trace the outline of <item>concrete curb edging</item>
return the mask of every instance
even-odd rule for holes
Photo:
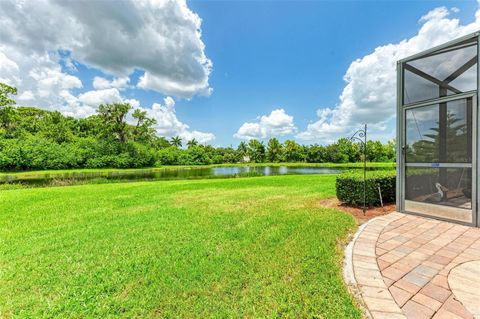
[[[343,271],[343,275],[345,282],[349,285],[357,285],[353,269],[353,248],[356,241],[367,225],[379,217],[375,218],[367,221],[359,226],[356,232],[353,236],[350,241],[345,248],[344,252]]]
[[[353,262],[353,251],[354,245],[356,241],[367,225],[379,217],[375,218],[367,221],[359,226],[356,232],[351,239],[344,249],[343,272],[343,277],[351,294],[362,304],[362,309],[364,314],[367,318],[371,319],[372,317],[368,309],[364,304],[361,296],[361,292],[357,284],[354,273]]]
[[[357,298],[364,307],[364,313],[369,318],[391,318],[393,319],[398,318],[407,319],[393,298],[384,281],[376,260],[376,245],[378,237],[386,225],[404,216],[399,213],[392,213],[388,215],[375,218],[360,226],[357,232],[350,243],[345,247],[345,254],[343,274],[345,280],[350,290]]]

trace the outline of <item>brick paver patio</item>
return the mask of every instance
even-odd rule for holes
[[[480,229],[419,217],[397,213],[392,213],[369,222],[355,240],[352,257],[353,271],[357,286],[370,316],[374,318],[474,318],[475,309],[480,309],[480,269],[476,269],[474,264],[467,265],[468,262],[480,260]]]

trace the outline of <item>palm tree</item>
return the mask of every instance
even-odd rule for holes
[[[240,142],[237,148],[237,150],[236,152],[241,162],[249,162],[250,160],[248,154],[248,147],[246,143],[247,142],[241,141],[243,142]]]
[[[301,160],[302,154],[301,146],[293,140],[286,140],[283,145],[283,149],[286,162],[296,162]]]
[[[243,142],[240,142],[238,146],[237,151],[240,155],[240,156],[244,157],[243,156],[247,155],[248,150],[248,146],[247,146],[246,142],[242,141]]]
[[[272,162],[277,162],[280,160],[282,153],[282,144],[276,138],[272,138],[268,141],[267,148],[267,156],[269,161]]]
[[[171,138],[170,143],[171,145],[176,147],[179,148],[177,147],[182,147],[182,139],[178,136],[176,136]]]
[[[194,138],[190,140],[187,143],[187,147],[193,147],[198,145],[198,141]]]
[[[264,161],[265,157],[265,147],[263,143],[255,139],[250,139],[248,145],[248,155],[250,156],[250,160],[251,160],[256,163],[260,163]]]

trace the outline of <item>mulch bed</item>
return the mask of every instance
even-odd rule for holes
[[[385,204],[384,207],[369,207],[364,216],[362,207],[347,205],[340,202],[335,198],[331,198],[320,201],[320,206],[331,208],[333,208],[349,213],[355,217],[359,224],[361,224],[373,218],[387,214],[396,211],[396,204]]]

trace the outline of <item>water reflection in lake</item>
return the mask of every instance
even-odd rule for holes
[[[342,169],[335,168],[313,167],[279,166],[231,166],[229,167],[208,167],[176,168],[160,168],[128,170],[108,171],[76,171],[56,173],[46,173],[44,174],[36,172],[31,174],[26,173],[21,175],[17,175],[13,174],[4,176],[0,179],[0,183],[20,183],[35,186],[60,185],[64,182],[69,182],[95,180],[108,182],[116,180],[125,181],[160,180],[178,180],[193,179],[216,178],[241,177],[264,176],[314,174],[334,174],[339,173]]]
[[[208,169],[212,175],[217,176],[232,176],[241,175],[244,173],[258,173],[258,175],[269,176],[279,175],[296,174],[334,174],[339,172],[339,169],[332,168],[310,167],[279,166],[233,166],[231,167],[213,167]]]

